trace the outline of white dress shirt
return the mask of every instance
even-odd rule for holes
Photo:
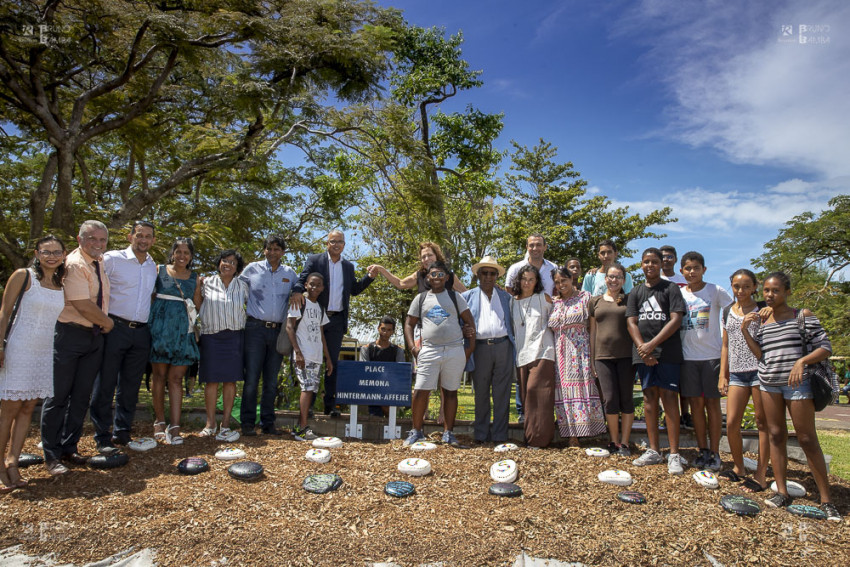
[[[485,292],[481,291],[480,296],[479,317],[477,322],[476,339],[492,339],[504,337],[508,334],[505,322],[505,313],[495,289],[491,292],[495,301],[492,302]]]
[[[131,247],[125,249],[109,251],[103,255],[103,270],[110,280],[109,301],[109,313],[126,320],[144,323],[148,321],[151,303],[151,298],[157,278],[157,267],[151,256],[147,253],[144,262],[140,263]]]
[[[328,252],[329,274],[329,282],[326,282],[329,293],[329,298],[327,311],[332,312],[343,311],[343,289],[344,285],[343,268],[343,263],[341,255],[337,262],[333,262]]]

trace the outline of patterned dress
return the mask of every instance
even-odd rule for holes
[[[176,279],[169,275],[165,266],[161,264],[155,286],[155,294],[174,297],[175,301],[156,296],[152,302],[149,320],[151,336],[151,349],[150,362],[170,364],[177,366],[190,366],[199,360],[199,350],[193,331],[189,326],[186,304],[182,300],[183,296],[189,300],[193,297],[198,275],[193,271],[187,280]]]
[[[567,300],[556,299],[549,320],[549,326],[555,334],[556,360],[558,371],[558,377],[556,381],[556,391],[555,408],[561,437],[576,437],[595,436],[605,433],[606,425],[597,388],[590,369],[589,334],[587,329],[589,292],[583,291]]]

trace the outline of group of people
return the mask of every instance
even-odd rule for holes
[[[540,233],[527,237],[525,258],[506,269],[488,255],[471,267],[479,286],[469,290],[451,271],[437,243],[420,243],[420,269],[401,279],[379,265],[368,266],[366,276],[357,279],[353,264],[342,257],[346,239],[340,231],[329,232],[325,253],[309,255],[301,274],[280,262],[286,247],[281,237],[269,236],[263,243],[264,260],[247,264],[236,249],[222,250],[215,262],[217,274],[203,278],[193,269],[194,251],[191,239],[176,239],[165,264],[157,266],[148,253],[155,241],[155,226],[142,220],[133,224],[127,249],[107,251],[108,229],[98,221],[85,221],[80,228],[77,249],[68,254],[62,241],[50,235],[37,242],[32,267],[14,271],[5,289],[0,320],[7,342],[0,354],[0,479],[2,492],[26,486],[17,463],[35,405],[42,398],[41,434],[47,470],[54,476],[68,473],[67,464],[83,464],[87,459],[77,451],[85,416],[90,410],[98,452],[110,454],[129,441],[142,375],[150,361],[155,438],[167,444],[182,444],[180,421],[183,376],[196,361],[204,387],[207,421],[199,435],[229,442],[256,433],[257,397],[261,432],[281,436],[275,424],[274,402],[283,354],[277,351],[280,333],[287,334],[301,391],[299,424],[292,433],[299,439],[316,438],[307,425],[309,411],[324,379],[324,411],[336,416],[336,361],[348,326],[349,298],[364,291],[379,274],[398,289],[418,288],[403,325],[405,344],[415,360],[411,428],[405,446],[424,438],[423,424],[432,390],[440,390],[444,443],[458,445],[453,429],[457,411],[457,394],[464,371],[470,374],[475,394],[474,442],[507,442],[512,383],[517,382],[515,401],[528,448],[545,448],[553,441],[555,424],[572,447],[579,439],[609,433],[608,451],[630,457],[630,437],[634,416],[633,383],[641,383],[649,446],[633,463],[642,466],[665,463],[670,474],[681,474],[685,463],[679,454],[680,398],[688,401],[699,449],[696,467],[720,471],[721,395],[727,395],[727,430],[734,466],[720,475],[752,492],[764,491],[769,460],[779,491],[765,503],[779,507],[791,503],[786,488],[786,408],[820,491],[821,507],[830,519],[841,519],[831,502],[825,461],[815,431],[812,392],[805,368],[830,356],[831,344],[816,317],[804,308],[805,340],[798,330],[797,311],[786,305],[791,283],[784,273],[771,273],[761,285],[765,303],[755,302],[759,282],[750,270],[739,270],[730,276],[732,295],[719,285],[704,281],[705,259],[697,252],[685,253],[675,274],[676,252],[672,246],[645,249],[640,259],[645,281],[635,287],[627,270],[617,262],[617,244],[605,239],[596,246],[600,264],[583,275],[579,260],[571,257],[561,268],[545,258],[546,240]],[[752,478],[744,478],[740,419],[750,398],[754,402],[760,442],[758,467]],[[390,342],[397,323],[387,316],[380,321],[378,340],[362,348],[366,360],[404,361],[404,351]],[[243,382],[239,432],[230,427],[230,417],[239,381]],[[662,458],[658,426],[663,406],[670,454]],[[215,416],[220,383],[224,408],[221,424]],[[169,392],[169,422],[165,421],[165,386]]]
[[[815,429],[813,395],[806,368],[829,357],[832,347],[817,318],[807,308],[801,311],[805,324],[805,339],[798,330],[798,312],[787,305],[791,282],[784,273],[771,273],[761,285],[765,303],[755,302],[759,282],[751,270],[738,270],[729,278],[733,296],[722,286],[705,281],[705,258],[694,250],[683,255],[676,274],[677,251],[671,246],[645,249],[640,257],[644,280],[637,288],[625,268],[617,262],[617,246],[610,240],[602,240],[597,247],[600,264],[581,277],[581,263],[571,258],[562,268],[545,259],[546,243],[542,234],[528,236],[526,257],[506,270],[488,255],[471,267],[480,285],[468,291],[450,271],[436,243],[421,243],[422,270],[402,281],[380,266],[369,266],[397,287],[419,285],[420,292],[410,305],[404,327],[405,342],[417,362],[412,407],[413,428],[403,443],[408,446],[424,438],[423,424],[431,390],[440,389],[443,402],[443,442],[456,445],[453,427],[462,372],[470,372],[475,397],[474,442],[507,442],[511,385],[516,375],[518,407],[523,417],[525,442],[529,448],[546,448],[553,440],[555,423],[570,446],[578,446],[578,438],[609,434],[608,452],[631,456],[629,440],[634,419],[633,384],[637,378],[641,385],[649,446],[633,463],[636,467],[666,463],[670,474],[682,474],[686,463],[679,453],[680,398],[690,407],[699,453],[694,466],[720,472],[721,396],[728,396],[726,425],[734,466],[719,475],[751,492],[765,491],[768,462],[772,463],[778,492],[765,503],[778,508],[791,503],[786,486],[787,454],[787,409],[819,490],[822,509],[830,521],[842,519],[831,500],[825,463]],[[760,442],[758,467],[752,477],[747,479],[743,461],[741,421],[749,399],[753,399]],[[664,459],[660,448],[659,419],[663,407],[670,453]],[[507,273],[504,289],[496,281]]]
[[[312,403],[319,381],[312,367],[314,355],[299,336],[320,328],[327,371],[325,413],[340,414],[335,405],[335,374],[331,360],[336,360],[348,325],[349,298],[367,288],[373,278],[355,279],[353,264],[341,257],[345,235],[335,230],[328,236],[327,253],[311,255],[300,275],[280,262],[286,247],[281,236],[269,236],[263,243],[264,260],[246,265],[237,249],[223,249],[214,262],[216,274],[204,278],[195,269],[195,251],[191,238],[175,239],[164,264],[157,265],[149,253],[156,240],[155,226],[142,220],[132,224],[126,249],[107,251],[109,232],[102,222],[91,220],[82,223],[77,237],[78,247],[69,254],[62,240],[52,235],[36,241],[32,266],[14,271],[5,287],[0,315],[0,332],[5,337],[0,356],[0,491],[7,492],[27,486],[18,469],[18,462],[37,401],[42,400],[41,437],[47,471],[54,476],[68,474],[70,465],[86,465],[88,458],[78,450],[86,414],[90,413],[98,453],[112,455],[129,442],[142,379],[149,364],[154,415],[153,438],[171,445],[183,444],[181,429],[182,382],[190,367],[197,363],[199,379],[204,385],[206,424],[198,435],[228,442],[256,434],[258,396],[260,430],[268,435],[284,434],[275,424],[275,400],[283,357],[277,347],[280,332],[292,329],[298,378]],[[239,382],[243,382],[238,432],[229,424]],[[322,319],[298,326],[298,321],[312,316],[310,300],[320,302]],[[217,422],[216,405],[220,389],[224,408],[221,423]],[[169,400],[167,423],[165,406],[166,388]]]

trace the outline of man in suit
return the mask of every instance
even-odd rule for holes
[[[476,325],[476,346],[474,354],[468,361],[466,370],[470,372],[475,398],[474,439],[476,443],[492,442],[502,443],[508,440],[508,428],[511,387],[515,370],[515,344],[512,323],[509,293],[495,286],[497,279],[505,274],[505,269],[489,256],[485,256],[471,268],[479,280],[479,287],[469,290],[463,294]],[[493,420],[490,424],[491,392],[493,404]]]
[[[351,296],[360,294],[371,284],[376,274],[370,274],[359,280],[356,280],[353,263],[342,258],[345,242],[344,233],[335,229],[328,234],[327,252],[308,256],[303,270],[294,286],[290,302],[293,307],[303,308],[305,285],[308,275],[314,272],[322,274],[326,283],[325,288],[318,297],[318,302],[327,313],[330,322],[322,328],[331,359],[338,360],[341,344],[348,327],[349,302]],[[335,364],[332,373],[325,378],[324,413],[333,417],[339,417],[340,413],[335,404],[337,369]]]

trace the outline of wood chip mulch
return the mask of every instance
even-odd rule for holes
[[[147,453],[132,453],[129,465],[107,472],[78,467],[63,478],[52,479],[41,465],[22,470],[31,485],[0,497],[0,549],[21,543],[28,554],[55,554],[58,560],[82,565],[130,549],[153,548],[157,565],[363,565],[373,562],[393,562],[403,566],[439,562],[445,565],[511,565],[522,551],[533,557],[581,562],[590,565],[709,565],[712,557],[722,565],[820,566],[846,564],[850,521],[838,523],[800,519],[784,511],[765,508],[755,519],[729,515],[718,506],[721,495],[740,493],[738,486],[722,479],[720,490],[703,489],[691,479],[692,467],[679,477],[669,476],[665,465],[640,468],[621,457],[593,458],[578,449],[519,450],[505,455],[486,445],[465,450],[441,446],[435,451],[414,454],[397,440],[391,443],[349,442],[332,452],[331,463],[317,464],[305,460],[308,443],[265,436],[242,439],[234,444],[266,468],[263,479],[248,484],[228,477],[226,464],[212,456],[221,444],[189,434],[183,447],[161,446]],[[490,464],[507,457],[517,461],[524,495],[518,499],[488,496]],[[600,483],[596,474],[608,468],[625,468],[636,478],[632,489],[641,491],[649,501],[644,505],[623,504],[615,498],[620,488]],[[300,487],[305,476],[321,472],[339,473],[345,483],[338,491],[324,495],[308,494]],[[426,477],[412,478],[397,472],[398,462],[413,455],[429,459],[434,471]],[[810,495],[795,502],[818,505],[814,481],[803,466],[789,462],[789,477],[805,485]],[[175,465],[186,456],[204,457],[212,470],[198,476],[180,476]],[[833,501],[843,515],[850,516],[850,483],[832,476]],[[411,480],[418,493],[406,499],[394,499],[382,493],[386,481]],[[82,440],[80,450],[94,455],[93,441],[89,435]],[[24,450],[39,454],[35,429]],[[683,455],[693,461],[696,450],[683,450]],[[770,491],[754,496],[759,503]]]

